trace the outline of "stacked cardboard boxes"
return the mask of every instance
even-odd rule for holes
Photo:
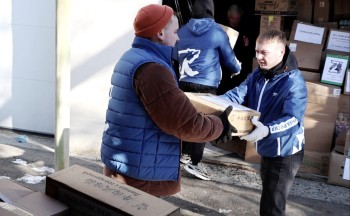
[[[308,99],[304,122],[305,132],[305,157],[299,171],[318,175],[327,176],[328,174],[329,163],[335,126],[335,122],[337,117],[338,109],[337,105],[340,97],[341,90],[339,87],[325,84],[315,81],[306,81],[308,92]]]
[[[256,0],[255,3],[255,15],[260,15],[260,26],[259,33],[265,32],[270,29],[276,29],[280,30],[287,31],[288,28],[283,27],[288,24],[288,18],[295,18],[297,12],[296,7],[297,1],[293,0]]]
[[[341,133],[341,134],[337,139],[337,144],[333,150],[331,154],[330,161],[330,167],[328,175],[328,180],[326,181],[330,184],[333,184],[346,187],[350,187],[350,155],[349,151],[350,145],[350,130],[346,131],[348,132]],[[346,136],[341,136],[343,134]]]

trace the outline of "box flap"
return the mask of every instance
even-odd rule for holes
[[[36,216],[45,216],[58,215],[64,212],[68,211],[68,207],[62,203],[40,192],[34,191],[26,187],[16,183],[11,180],[7,179],[0,179],[0,197],[4,202],[15,206],[24,210]]]
[[[26,187],[20,185],[16,183],[11,180],[7,179],[0,179],[0,199],[7,203],[13,204],[12,203],[16,200],[20,199],[20,198],[29,194],[33,192],[32,190]]]
[[[47,177],[46,187],[47,191],[55,187],[60,193],[62,192],[65,194],[58,194],[66,200],[71,198],[76,203],[72,203],[72,205],[81,205],[81,203],[88,206],[95,205],[96,209],[100,206],[104,208],[103,211],[107,212],[111,212],[111,209],[116,209],[120,212],[126,213],[130,215],[168,215],[178,210],[178,207],[166,201],[154,196],[105,176],[104,175],[83,167],[76,165],[70,167],[57,172],[48,176]],[[71,209],[75,207],[70,206]]]
[[[36,216],[20,208],[15,206],[8,203],[0,202],[0,215],[3,216]]]

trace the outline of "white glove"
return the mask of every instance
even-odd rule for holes
[[[258,117],[256,116],[254,116],[252,120],[252,122],[256,127],[250,134],[240,137],[241,140],[245,140],[251,142],[256,142],[262,139],[268,135],[269,133],[269,128],[261,123],[262,122],[258,121]]]

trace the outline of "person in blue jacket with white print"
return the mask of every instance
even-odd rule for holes
[[[304,128],[303,124],[305,111],[307,102],[307,90],[305,82],[297,64],[296,58],[286,45],[286,38],[283,32],[276,30],[269,30],[259,35],[256,41],[256,57],[259,66],[237,87],[220,96],[239,104],[244,104],[250,108],[257,110],[261,113],[259,120],[256,118],[251,119],[256,128],[249,134],[239,138],[255,143],[257,151],[261,156],[261,166],[262,192],[260,204],[260,215],[285,215],[285,210],[287,198],[297,172],[303,159],[304,153]]]
[[[197,0],[193,3],[192,12],[192,18],[184,25],[178,31],[179,40],[174,49],[176,53],[174,57],[179,62],[179,86],[184,92],[210,93],[215,95],[222,78],[221,63],[227,67],[231,75],[238,75],[241,69],[241,64],[237,59],[231,47],[227,33],[222,28],[214,19],[214,4],[213,0]],[[210,180],[210,176],[200,163],[206,143],[201,143],[183,142],[181,162],[186,163],[184,169],[193,175],[203,180]]]

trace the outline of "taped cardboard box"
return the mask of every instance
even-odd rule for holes
[[[232,126],[233,126],[237,129],[237,133],[232,134],[238,136],[249,134],[253,130],[254,126],[251,122],[251,119],[255,116],[260,116],[260,112],[238,104],[233,103],[218,96],[206,93],[195,93],[185,92],[185,93],[192,103],[197,110],[202,113],[207,114],[211,114],[219,116],[228,106],[232,106],[233,108],[232,112],[229,114],[228,119]]]
[[[256,0],[255,3],[255,14],[267,14],[286,15],[295,15],[297,14],[296,7],[297,1],[295,0]]]
[[[350,158],[345,155],[338,153],[337,152],[333,150],[331,154],[330,161],[328,177],[327,183],[346,187],[350,187],[350,180],[349,176],[350,168],[349,166],[350,162]]]
[[[47,176],[45,193],[50,196],[61,201],[70,207],[71,215],[78,216],[117,215],[133,215],[137,216],[152,215],[162,216],[169,215],[180,215],[180,208],[159,198],[105,176],[104,175],[78,165],[74,165],[70,167]]]
[[[67,216],[69,212],[68,206],[67,206],[60,202],[40,192],[36,192],[13,181],[8,179],[0,179],[0,199],[5,203],[13,205],[17,210],[9,212],[16,215],[15,212],[21,212],[25,215],[27,215],[22,212],[26,212],[31,215],[38,216]],[[9,209],[6,210],[9,211]]]

